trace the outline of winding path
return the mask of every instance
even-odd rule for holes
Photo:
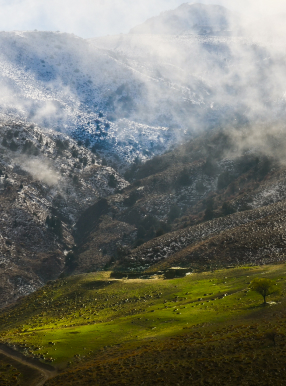
[[[49,365],[40,362],[40,361],[26,357],[20,353],[14,350],[7,346],[0,344],[0,354],[1,354],[8,358],[13,359],[13,361],[17,362],[23,365],[31,368],[36,370],[40,373],[40,377],[35,380],[31,380],[31,384],[26,386],[43,386],[45,382],[49,379],[53,377],[58,373],[56,369]]]

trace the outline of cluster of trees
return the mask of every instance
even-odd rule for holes
[[[177,184],[179,187],[184,186],[188,186],[192,184],[192,180],[190,176],[190,171],[186,168],[184,168],[180,173],[177,180]]]
[[[13,138],[18,136],[19,132],[18,131],[14,131],[10,129],[6,132],[4,138],[3,136],[2,143],[1,141],[2,146],[6,147],[13,151],[15,151],[17,150],[19,146],[17,144],[14,140]]]
[[[64,141],[59,138],[58,137],[55,141],[56,148],[61,152],[67,150],[68,150],[69,146],[69,141],[66,140]]]
[[[138,201],[141,195],[140,194],[138,191],[133,191],[129,196],[125,198],[123,202],[124,206],[131,207]]]
[[[170,225],[162,221],[157,220],[154,216],[150,215],[148,215],[142,220],[141,220],[137,226],[137,235],[136,246],[138,246],[149,240],[162,235],[170,231],[171,229]]]
[[[74,251],[70,251],[66,256],[65,260],[66,268],[70,271],[74,270],[78,265],[78,259],[77,255]]]
[[[0,176],[1,176],[5,175],[5,179],[8,179],[8,175],[1,170],[3,169],[0,169]]]
[[[24,154],[37,156],[39,153],[39,149],[35,146],[33,142],[29,140],[26,140],[24,145],[22,149],[22,153]]]
[[[63,234],[63,228],[61,220],[59,218],[52,215],[51,217],[49,216],[47,216],[46,220],[46,224],[48,228],[52,230],[59,238],[62,238]]]
[[[110,186],[108,187],[115,188],[117,187],[117,182],[116,178],[113,174],[109,176],[108,184]]]
[[[168,223],[173,223],[174,221],[175,220],[181,216],[181,210],[179,206],[175,204],[173,204],[170,208],[170,210],[168,214]]]
[[[210,177],[214,177],[215,175],[218,171],[218,167],[217,163],[214,158],[210,157],[209,156],[206,160],[206,161],[202,168],[203,173]]]

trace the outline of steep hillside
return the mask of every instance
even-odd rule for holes
[[[280,238],[284,237],[281,213],[284,209],[286,174],[283,157],[284,141],[280,131],[273,128],[272,142],[267,141],[267,129],[264,138],[262,126],[253,131],[259,131],[261,140],[260,149],[248,148],[252,141],[250,128],[235,130],[230,129],[215,131],[210,135],[204,135],[174,150],[143,164],[135,163],[124,175],[132,182],[129,186],[100,201],[83,213],[76,225],[74,234],[77,246],[72,256],[76,272],[83,272],[111,266],[117,270],[144,270],[156,263],[163,262],[175,253],[209,240],[222,232],[237,232],[237,236],[229,236],[233,241],[232,245],[234,249],[236,241],[242,241],[241,234],[251,235],[249,240],[243,240],[251,250],[251,238],[258,237],[261,241],[260,249],[254,254],[247,249],[237,249],[238,256],[232,253],[232,258],[219,254],[207,264],[203,258],[205,251],[198,252],[194,266],[206,267],[233,264],[251,263],[257,259],[260,263],[268,261],[262,256],[258,256],[262,249],[268,250],[268,244],[273,241],[273,248],[278,251],[276,258],[274,252],[269,255],[269,262],[283,259]],[[259,225],[253,225],[263,218],[266,223],[280,224],[273,234],[274,239],[262,238],[258,235],[264,232]],[[247,224],[246,233],[240,229]],[[269,156],[276,153],[276,157]],[[179,258],[176,263],[180,265]]]
[[[95,202],[99,196],[106,196],[114,192],[114,187],[110,187],[110,179],[120,187],[125,187],[129,184],[111,168],[103,165],[101,160],[88,150],[64,135],[50,131],[45,131],[34,125],[29,125],[23,121],[1,121],[0,148],[0,202],[2,215],[0,222],[0,245],[1,307],[8,302],[33,291],[48,280],[58,277],[64,268],[66,259],[65,254],[74,246],[74,240],[72,234],[72,227],[82,212]]]
[[[146,245],[146,249],[139,250],[130,256],[131,261],[138,259],[142,265],[147,256],[149,263],[160,261],[149,268],[147,272],[156,272],[156,270],[168,269],[173,266],[180,266],[187,267],[192,270],[206,270],[220,267],[277,263],[286,261],[285,250],[285,227],[284,223],[285,209],[285,200],[283,203],[270,206],[236,215],[232,215],[225,219],[215,220],[196,227],[192,227],[184,231],[179,231],[168,238],[160,239]]]

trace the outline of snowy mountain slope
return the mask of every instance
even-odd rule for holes
[[[23,119],[32,120],[46,127],[65,132],[72,136],[82,140],[89,139],[90,146],[97,144],[98,149],[107,148],[117,154],[124,160],[129,161],[142,154],[145,142],[152,140],[162,146],[161,136],[165,137],[166,128],[155,126],[146,125],[144,121],[138,123],[126,118],[130,115],[131,104],[144,104],[143,98],[137,101],[142,81],[142,75],[98,49],[92,48],[85,40],[64,34],[42,33],[1,33],[0,42],[2,49],[0,61],[0,68],[2,91],[0,104],[2,113],[8,115],[15,115]],[[166,137],[166,143],[162,149],[167,149],[170,142]],[[120,144],[122,140],[130,142],[130,146],[126,143]],[[128,89],[128,96],[124,90],[125,85]],[[117,118],[119,122],[110,122]]]
[[[34,121],[41,125],[65,132],[75,138],[83,140],[88,139],[91,146],[95,143],[98,149],[104,149],[115,153],[126,163],[137,157],[145,159],[162,152],[178,141],[186,128],[188,121],[188,113],[178,114],[178,110],[185,102],[189,91],[180,85],[173,84],[156,73],[136,68],[115,53],[97,48],[93,43],[67,34],[53,33],[0,33],[1,48],[0,69],[2,90],[0,105],[2,113]],[[193,95],[193,99],[200,105],[202,97]],[[178,130],[173,133],[167,130],[174,125]],[[144,154],[145,150],[149,150],[150,155]],[[184,109],[188,109],[188,102]]]
[[[169,84],[177,100],[177,104],[170,106],[168,117],[169,121],[177,127],[181,124],[185,129],[200,130],[227,124],[237,124],[236,119],[255,123],[258,120],[274,120],[283,118],[285,111],[285,90],[284,83],[285,73],[283,69],[285,62],[285,57],[282,49],[264,42],[252,40],[246,36],[236,37],[204,36],[186,34],[175,36],[130,34],[111,37],[92,39],[91,44],[108,50],[127,61],[133,68],[154,77],[158,76],[163,83]],[[182,100],[178,99],[176,92],[182,94]]]
[[[65,133],[110,159],[122,170],[137,158],[145,160],[162,153],[198,132],[231,123],[235,125],[247,121],[283,119],[285,111],[284,65],[285,61],[284,51],[254,41],[247,37],[215,36],[210,34],[200,35],[187,33],[166,36],[162,35],[131,34],[85,40],[69,34],[41,32],[22,32],[0,33],[1,52],[0,57],[0,112],[6,117],[17,117],[22,120],[33,121],[41,126]],[[229,13],[225,10],[204,6],[198,8],[199,19],[204,20],[210,13],[224,26],[223,15]],[[187,4],[180,7],[178,13],[186,15],[192,23],[193,13],[183,12],[185,6],[194,9]]]
[[[10,121],[2,120],[0,127],[0,200],[1,215],[0,224],[0,250],[1,306],[20,296],[31,292],[47,281],[58,277],[65,267],[66,253],[74,247],[73,226],[81,214],[100,197],[105,197],[113,193],[116,189],[121,189],[128,186],[127,182],[122,178],[110,167],[102,165],[102,161],[83,146],[80,146],[66,135],[49,130],[44,131],[35,125],[30,125],[19,120]]]

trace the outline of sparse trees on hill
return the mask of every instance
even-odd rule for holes
[[[63,229],[61,220],[58,218],[54,216],[47,216],[46,221],[47,226],[60,238],[62,238],[63,233]]]
[[[56,148],[57,148],[59,152],[61,152],[68,149],[69,147],[69,143],[68,141],[64,141],[59,138],[58,137],[55,141]]]
[[[231,183],[234,178],[235,177],[228,172],[229,171],[224,171],[223,173],[219,175],[218,180],[217,187],[219,190],[224,189]]]
[[[109,179],[108,183],[109,187],[114,188],[116,188],[117,184],[117,181],[114,175],[110,175],[109,178]]]
[[[235,209],[229,202],[224,202],[222,206],[222,211],[223,215],[227,216],[228,215],[235,213],[236,210]]]
[[[277,288],[272,280],[264,278],[257,278],[253,280],[250,285],[250,289],[258,293],[262,296],[264,300],[264,304],[266,304],[266,297],[270,295],[278,292]]]
[[[24,154],[37,156],[39,153],[39,151],[32,141],[28,140],[26,140],[24,145],[22,149],[22,153]]]
[[[207,176],[212,177],[217,173],[218,167],[216,162],[212,157],[208,157],[206,160],[206,161],[202,168],[203,174],[204,172]]]
[[[171,223],[181,215],[181,209],[175,204],[171,206],[168,216],[168,222]]]
[[[191,185],[192,182],[190,178],[190,174],[188,170],[185,167],[180,173],[177,180],[177,184],[180,186],[187,186]]]
[[[203,219],[205,221],[209,221],[213,219],[214,217],[214,213],[212,209],[208,208],[205,211]]]
[[[67,269],[72,270],[76,268],[78,264],[78,260],[76,254],[74,252],[70,251],[66,256],[65,262]]]

